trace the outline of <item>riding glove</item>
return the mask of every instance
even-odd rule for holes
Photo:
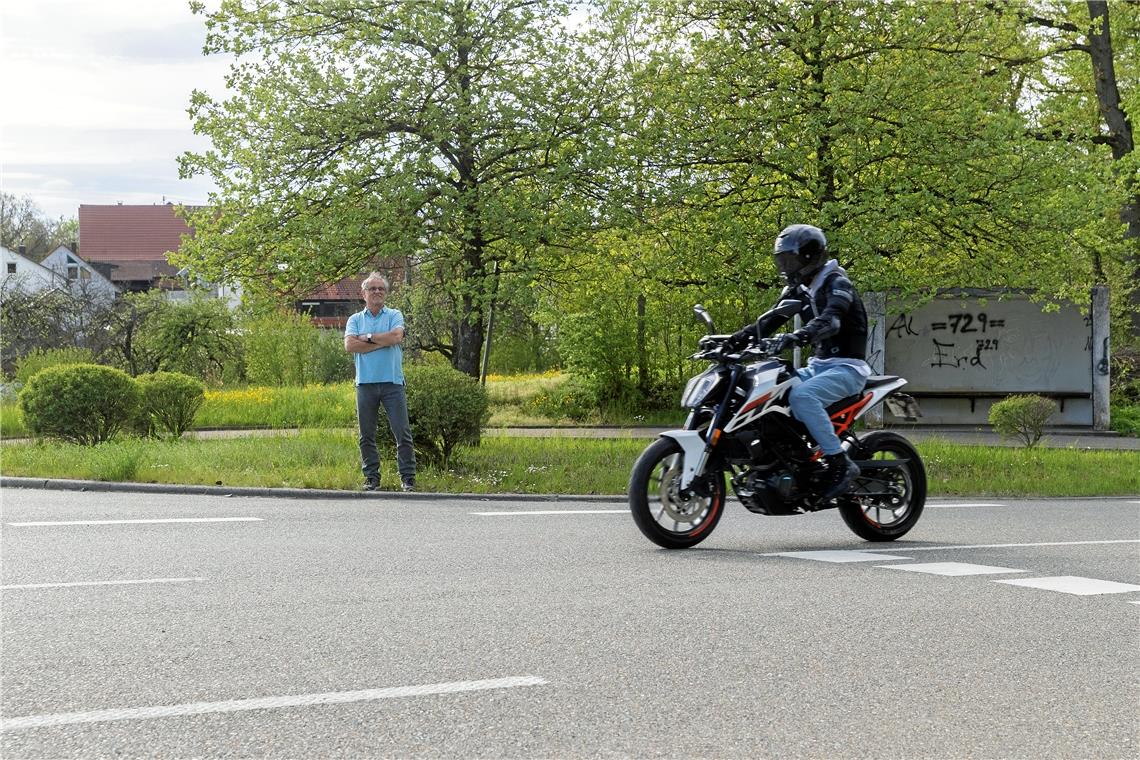
[[[802,347],[808,343],[807,337],[802,331],[798,330],[796,332],[780,334],[773,336],[773,348],[772,353],[781,353],[789,348]]]

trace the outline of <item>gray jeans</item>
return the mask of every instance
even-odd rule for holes
[[[366,479],[379,479],[379,454],[376,441],[380,404],[384,407],[397,450],[397,466],[402,481],[415,480],[416,465],[411,428],[408,415],[405,388],[402,384],[382,382],[356,385],[356,398],[359,427],[359,446],[361,454],[363,473]]]

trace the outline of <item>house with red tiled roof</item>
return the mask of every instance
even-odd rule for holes
[[[123,292],[139,291],[157,288],[179,291],[183,287],[176,277],[177,269],[168,262],[166,254],[179,250],[183,235],[191,235],[192,231],[184,219],[178,216],[174,204],[158,205],[79,205],[80,236],[83,258]]]

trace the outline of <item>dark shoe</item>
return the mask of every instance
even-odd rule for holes
[[[378,478],[371,477],[366,479],[364,483],[362,489],[365,491],[375,491],[379,489],[380,482]]]
[[[828,501],[845,493],[860,472],[859,467],[851,461],[845,452],[822,457],[827,467],[822,484],[823,490],[820,498],[824,501]]]
[[[402,491],[407,492],[411,492],[415,491],[415,479],[405,479],[402,483]]]

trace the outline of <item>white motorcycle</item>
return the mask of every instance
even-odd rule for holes
[[[836,508],[850,529],[866,541],[894,541],[914,527],[924,508],[927,486],[925,469],[917,451],[904,437],[886,430],[857,434],[852,425],[869,410],[886,401],[891,410],[910,419],[919,415],[915,399],[897,391],[908,381],[897,376],[872,376],[861,393],[838,401],[828,409],[834,428],[850,458],[861,470],[846,494],[825,502],[820,499],[825,470],[820,449],[788,407],[788,392],[802,382],[789,362],[772,354],[774,342],[767,339],[741,351],[728,350],[729,335],[717,335],[708,312],[698,304],[694,310],[709,329],[693,359],[712,361],[712,366],[689,381],[681,398],[682,406],[690,411],[683,429],[668,431],[646,449],[634,465],[628,490],[633,519],[646,538],[665,548],[689,548],[711,535],[724,512],[727,476],[737,497],[750,512],[767,515],[791,515]],[[802,307],[800,301],[783,301],[767,314],[789,318]]]

